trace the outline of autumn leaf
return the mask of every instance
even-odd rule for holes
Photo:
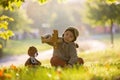
[[[2,44],[0,44],[0,48],[2,48]]]

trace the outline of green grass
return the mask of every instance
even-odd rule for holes
[[[116,78],[120,78],[120,61],[119,64],[103,64],[105,65],[101,64],[95,64],[80,66],[75,66],[72,68],[62,68],[46,67],[42,67],[42,66],[37,68],[36,66],[36,68],[32,68],[22,67],[21,66],[16,68],[6,67],[8,68],[1,68],[1,72],[3,70],[2,74],[4,75],[0,76],[0,79],[4,78],[6,80],[120,80]],[[9,75],[10,76],[6,76],[5,74]]]
[[[18,54],[22,54],[27,53],[28,48],[31,46],[35,46],[38,50],[39,52],[49,49],[53,48],[52,47],[46,44],[42,44],[40,40],[41,39],[28,39],[26,40],[9,40],[7,41],[7,45],[4,49],[3,52],[4,50],[4,54],[8,55],[9,54],[13,54],[11,55]]]

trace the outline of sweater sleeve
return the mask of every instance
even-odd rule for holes
[[[69,54],[70,52],[70,58],[68,62],[68,64],[74,65],[73,64],[77,63],[78,58],[77,55],[76,47],[74,45],[70,45]]]

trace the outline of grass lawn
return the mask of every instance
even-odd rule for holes
[[[79,65],[77,65],[72,68],[60,68],[48,67],[44,66],[33,68],[29,68],[22,66],[16,67],[15,65],[11,65],[8,67],[1,67],[0,70],[0,79],[3,80],[120,80],[120,58],[119,60],[120,54],[116,53],[116,50],[114,53],[114,49],[110,54],[108,49],[106,52],[96,53],[91,53],[90,52],[91,56],[87,54],[83,56],[81,55],[82,57],[86,58],[85,63],[83,66]],[[100,56],[103,55],[105,56]],[[92,58],[94,59],[91,59]]]
[[[17,67],[14,65],[13,65],[6,67],[0,67],[0,79],[3,80],[120,80],[120,42],[120,38],[119,36],[115,38],[115,44],[114,48],[109,47],[109,41],[107,37],[103,37],[105,38],[100,40],[103,40],[101,41],[108,42],[108,48],[106,50],[93,52],[87,53],[82,52],[78,55],[81,57],[85,60],[85,64],[83,65],[77,65],[72,68],[55,68],[50,66],[48,67],[43,65],[39,67],[35,68],[29,68],[22,66]],[[46,64],[49,61],[45,61]],[[37,44],[36,46],[39,44],[37,43],[35,44]],[[24,41],[23,43],[25,43]],[[28,44],[27,46],[29,46]]]
[[[28,48],[31,46],[35,46],[38,50],[38,52],[44,51],[45,50],[53,48],[52,47],[46,44],[42,44],[40,40],[41,39],[28,39],[26,40],[8,40],[7,42],[7,46],[3,49],[5,50],[3,50],[5,55],[9,55],[7,54],[11,55],[18,54],[22,54],[27,53]]]

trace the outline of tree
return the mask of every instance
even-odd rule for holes
[[[12,31],[12,29],[11,31],[8,27],[9,23],[9,21],[14,21],[14,19],[10,17],[5,15],[1,15],[0,17],[0,56],[1,58],[3,51],[2,53],[3,46],[3,42],[4,42],[10,38],[10,37],[14,35]],[[12,11],[14,8],[19,7],[20,7],[21,3],[22,5],[23,0],[8,0],[10,1],[6,0],[0,0],[0,11],[3,10],[8,10],[8,9]],[[1,11],[0,13],[1,14]]]
[[[112,46],[114,44],[113,29],[113,24],[115,23],[120,24],[120,20],[119,22],[120,18],[119,16],[120,10],[120,4],[117,4],[117,0],[111,0],[113,1],[108,0],[104,1],[105,0],[99,0],[95,1],[97,0],[92,0],[92,2],[89,2],[87,3],[89,10],[88,14],[89,12],[88,18],[95,23],[99,24],[103,24],[104,25],[109,24],[110,25],[110,29],[111,41]]]
[[[9,31],[8,24],[9,26],[9,21],[14,21],[14,19],[5,15],[1,15],[0,18],[0,38],[2,38],[6,40],[10,39],[8,38],[12,36],[13,36],[13,33],[10,29]],[[10,1],[6,0],[1,0],[0,3],[0,9],[5,10],[3,9],[7,10],[10,9],[8,10],[12,10],[11,11],[17,7],[21,7],[19,6],[22,4],[23,0],[8,0]]]
[[[19,32],[28,31],[29,31],[30,28],[29,23],[30,25],[32,21],[30,20],[32,19],[29,19],[25,11],[26,10],[20,9],[16,9],[18,10],[12,11],[12,12],[8,10],[5,10],[1,13],[4,15],[6,15],[13,18],[15,20],[11,22],[9,20],[9,24],[8,25],[10,30]]]

